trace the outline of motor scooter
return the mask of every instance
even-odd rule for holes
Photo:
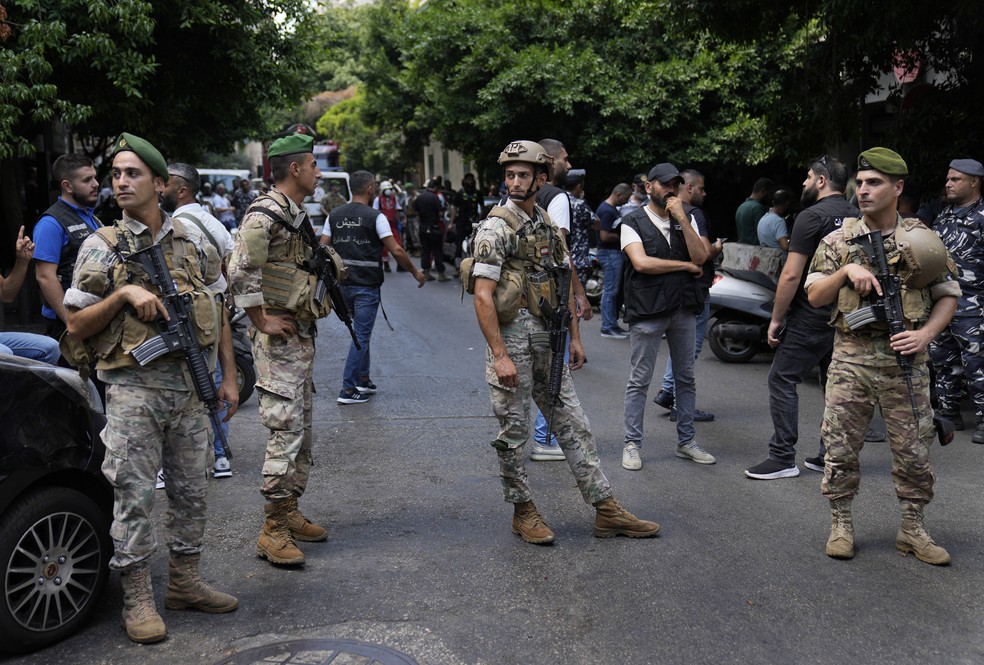
[[[257,377],[248,330],[250,322],[244,309],[233,306],[230,310],[230,323],[235,362],[237,373],[237,383],[239,394],[239,405],[245,403],[253,393]]]
[[[759,271],[721,268],[717,271],[709,293],[713,321],[707,334],[707,340],[714,354],[723,361],[729,363],[745,363],[759,353],[770,350],[767,341],[767,336],[777,284],[767,275]]]
[[[585,293],[587,299],[592,306],[599,307],[604,288],[604,269],[597,257],[597,252],[596,248],[589,249],[590,264],[587,270],[587,279],[584,285]]]

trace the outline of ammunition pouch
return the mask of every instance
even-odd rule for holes
[[[270,308],[288,311],[294,314],[300,321],[312,321],[327,316],[330,311],[330,301],[326,300],[319,306],[314,299],[318,278],[306,270],[296,265],[287,263],[268,263],[262,267],[262,291],[265,305]]]

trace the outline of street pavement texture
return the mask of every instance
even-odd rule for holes
[[[716,414],[715,422],[697,424],[698,441],[719,460],[709,467],[674,457],[675,428],[660,407],[648,402],[642,471],[622,470],[622,403],[628,370],[629,341],[600,338],[600,316],[582,325],[588,364],[573,376],[616,496],[633,513],[663,525],[658,539],[595,539],[592,534],[593,509],[582,502],[566,463],[529,462],[534,500],[557,535],[556,546],[529,545],[510,532],[511,506],[503,502],[492,441],[497,431],[484,379],[485,346],[471,304],[456,281],[417,288],[409,275],[395,274],[383,285],[383,301],[394,331],[379,316],[372,341],[373,380],[380,388],[367,405],[335,404],[350,336],[334,315],[320,324],[315,371],[315,467],[301,507],[308,516],[330,529],[327,543],[299,543],[308,561],[302,569],[276,568],[253,553],[262,518],[260,474],[266,437],[253,396],[232,421],[233,478],[211,481],[203,574],[219,588],[239,596],[240,608],[227,616],[163,610],[167,563],[163,545],[153,559],[153,588],[170,636],[162,644],[142,646],[128,641],[120,625],[122,594],[118,575],[113,575],[94,621],[81,632],[53,648],[19,659],[21,663],[211,664],[260,646],[304,638],[355,640],[386,646],[428,665],[543,663],[880,663],[984,663],[984,498],[981,491],[982,447],[970,443],[971,431],[959,432],[950,447],[931,451],[938,479],[935,500],[927,510],[927,529],[953,556],[953,565],[938,569],[897,552],[893,544],[900,517],[890,478],[891,458],[885,443],[867,443],[862,456],[862,490],[854,505],[857,557],[847,562],[823,555],[831,516],[819,489],[820,474],[804,469],[798,478],[761,482],[744,478],[743,470],[765,459],[770,429],[766,382],[771,356],[766,353],[743,365],[722,364],[706,349],[697,364],[698,407]],[[801,439],[796,462],[816,453],[823,399],[814,374],[801,389]],[[158,529],[167,499],[158,491]]]

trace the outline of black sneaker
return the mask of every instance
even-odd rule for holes
[[[674,394],[665,390],[660,389],[653,400],[654,403],[664,408],[669,410],[673,409],[674,403]]]
[[[808,469],[823,473],[824,471],[824,458],[821,456],[816,456],[814,457],[806,458],[804,461],[804,466]]]
[[[373,394],[377,392],[377,386],[371,380],[367,378],[364,382],[360,382],[356,387],[357,391],[361,393]]]
[[[979,444],[984,444],[984,420],[977,423],[975,432],[972,438],[972,443]]]
[[[367,403],[369,400],[369,393],[364,393],[354,389],[350,392],[343,388],[336,401],[340,404],[358,404]]]
[[[770,459],[759,464],[744,471],[745,475],[750,478],[762,480],[770,480],[798,476],[800,472],[799,468],[794,464],[788,464]]]
[[[694,422],[710,422],[715,420],[714,414],[697,409],[694,410]],[[670,422],[676,422],[678,418],[677,409],[674,407],[670,409],[669,418]]]
[[[602,329],[600,335],[605,338],[618,339],[626,339],[630,336],[626,332],[614,329]]]
[[[887,430],[877,428],[870,425],[865,434],[864,439],[865,442],[884,442],[887,438]]]

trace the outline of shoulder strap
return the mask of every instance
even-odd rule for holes
[[[309,217],[306,211],[302,209],[303,218],[300,228],[295,228],[291,223],[287,221],[287,212],[278,200],[268,194],[264,194],[255,199],[248,212],[252,213],[255,212],[262,213],[273,221],[282,225],[289,233],[302,235],[308,243],[313,251],[317,251],[319,244]],[[265,198],[275,202],[282,215],[278,215],[269,209],[255,204]]]
[[[203,222],[189,213],[180,213],[182,214],[173,215],[171,220],[177,219],[186,220],[191,222],[199,228],[220,255],[221,251],[218,243],[212,234],[208,230]]]
[[[498,217],[506,221],[510,227],[515,233],[523,226],[524,222],[521,217],[504,206],[496,205],[490,211],[486,218]]]

